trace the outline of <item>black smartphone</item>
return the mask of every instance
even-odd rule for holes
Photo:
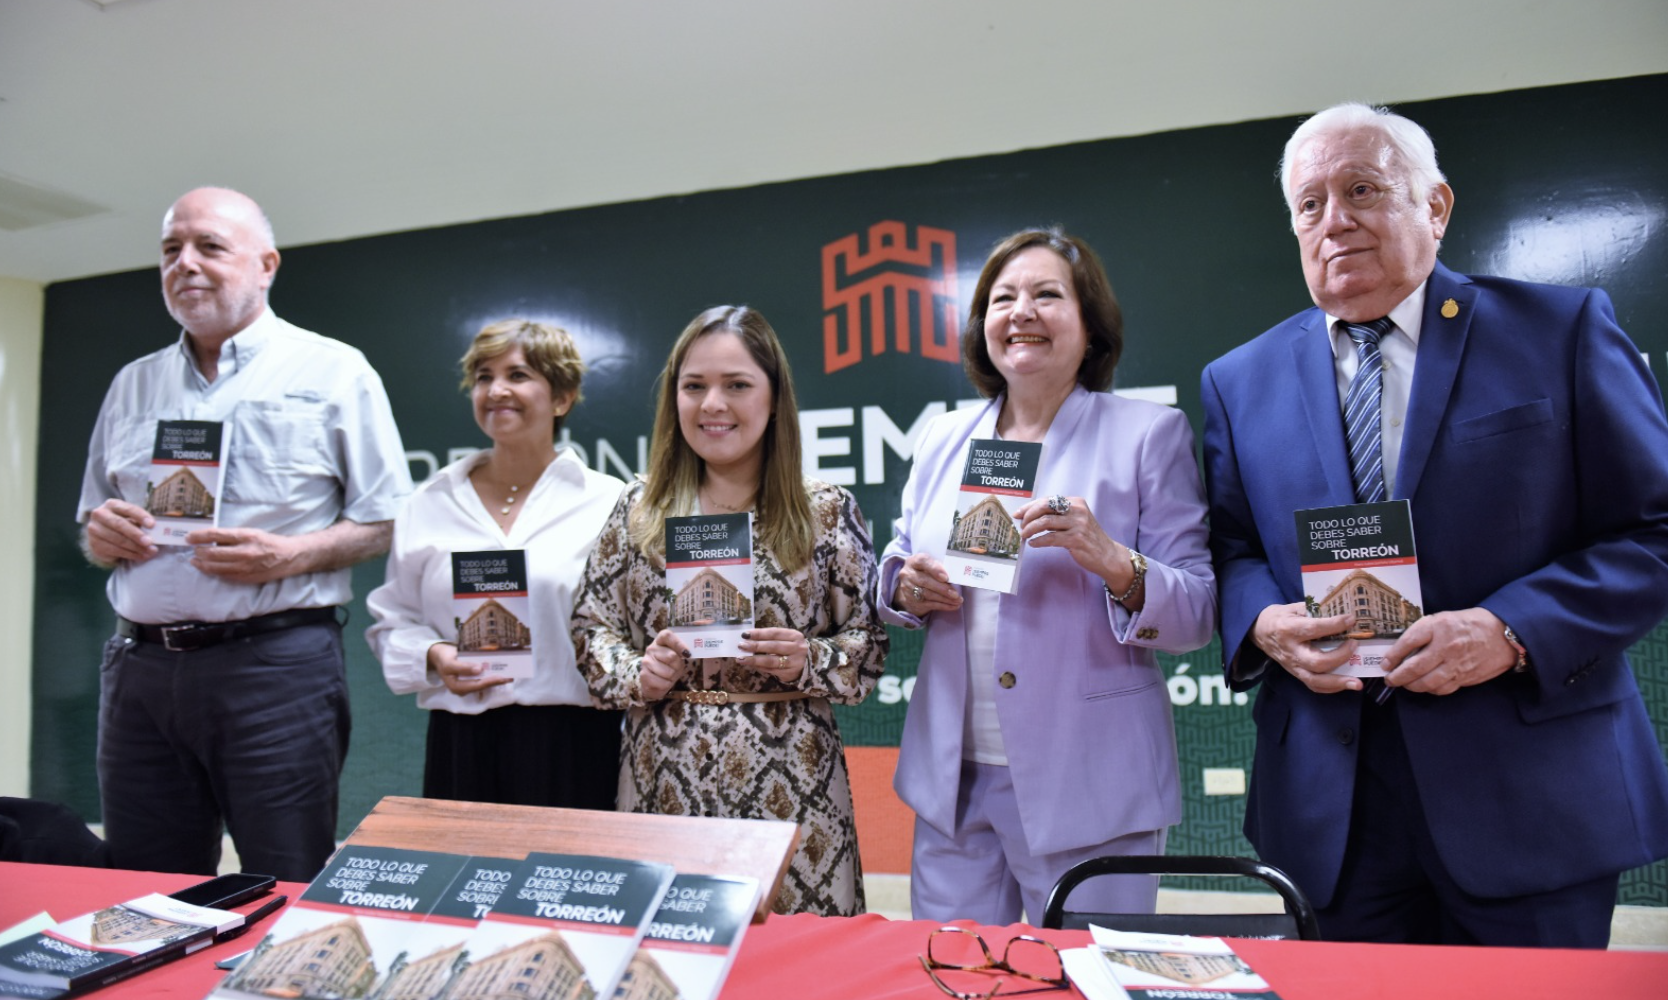
[[[216,877],[170,894],[171,898],[194,905],[223,909],[234,907],[271,891],[276,881],[272,876],[244,873],[235,873]]]

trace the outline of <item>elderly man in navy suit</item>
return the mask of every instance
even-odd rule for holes
[[[1455,274],[1436,260],[1454,202],[1426,132],[1408,119],[1364,105],[1337,105],[1304,122],[1289,140],[1280,172],[1306,279],[1315,305],[1212,363],[1202,375],[1206,468],[1226,667],[1234,687],[1256,686],[1257,745],[1245,832],[1264,859],[1287,870],[1318,905],[1323,935],[1336,940],[1581,947],[1606,946],[1620,872],[1668,855],[1668,775],[1625,653],[1668,614],[1668,427],[1659,390],[1602,292]],[[1339,674],[1357,644],[1316,641],[1342,632],[1350,617],[1310,618],[1303,603],[1294,511],[1381,498],[1410,501],[1426,613],[1390,649],[1382,682]]]

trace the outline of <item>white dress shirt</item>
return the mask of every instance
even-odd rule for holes
[[[568,627],[574,599],[586,561],[625,484],[616,478],[587,468],[571,449],[562,449],[521,501],[524,506],[506,535],[492,518],[469,479],[469,472],[488,457],[484,451],[454,462],[422,485],[396,520],[385,583],[370,594],[366,602],[376,621],[366,632],[367,641],[382,664],[386,682],[395,694],[417,693],[418,707],[472,715],[504,705],[592,705],[587,684],[577,669]],[[427,665],[428,648],[436,643],[457,640],[450,554],[457,551],[488,551],[520,548],[526,552],[536,675],[466,695],[453,694]]]

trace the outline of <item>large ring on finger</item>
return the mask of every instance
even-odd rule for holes
[[[917,585],[912,587],[911,595],[913,600],[920,601],[923,596],[923,589]]]
[[[1047,499],[1046,503],[1050,511],[1057,515],[1066,515],[1071,509],[1071,500],[1063,495],[1055,494]]]
[[[778,654],[779,664],[779,669],[784,670],[788,668],[790,661],[789,657],[784,654]]]

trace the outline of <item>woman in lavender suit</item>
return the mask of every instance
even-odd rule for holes
[[[1210,641],[1216,614],[1215,586],[1206,545],[1205,505],[1188,422],[1176,409],[1108,394],[1122,345],[1122,315],[1101,265],[1088,245],[1057,230],[1026,230],[1002,240],[983,267],[961,343],[965,369],[989,404],[946,414],[933,421],[920,440],[892,540],[882,559],[879,601],[886,622],[927,633],[901,743],[895,789],[916,814],[911,902],[915,918],[1007,924],[1025,914],[1037,921],[1053,883],[1072,863],[1103,854],[1163,854],[1167,828],[1182,816],[1174,732],[1168,693],[1154,654],[1191,652]],[[954,585],[942,564],[971,438],[1042,442],[1036,497],[1018,511],[1026,546],[1012,595]],[[1107,912],[1151,912],[1156,901],[1156,878],[1094,879],[1072,894],[1072,907]]]

